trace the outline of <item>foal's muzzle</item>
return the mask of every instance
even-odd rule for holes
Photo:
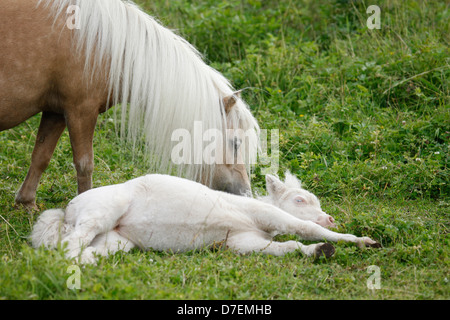
[[[336,226],[337,225],[333,222],[335,221],[333,217],[327,214],[324,214],[320,216],[319,217],[315,222],[323,227],[330,228],[335,228]]]

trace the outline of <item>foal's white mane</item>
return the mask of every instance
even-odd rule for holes
[[[229,114],[225,116],[223,98],[231,95],[235,91],[225,77],[205,63],[197,50],[185,40],[160,24],[130,1],[112,0],[40,0],[39,3],[49,6],[56,17],[61,16],[66,20],[66,12],[69,5],[79,6],[79,29],[75,29],[77,50],[86,56],[86,74],[92,79],[104,70],[100,68],[106,66],[106,76],[109,80],[109,88],[114,105],[120,103],[122,108],[121,118],[121,134],[127,136],[135,144],[144,137],[151,158],[152,167],[161,172],[169,172],[173,165],[170,158],[172,148],[175,143],[171,141],[172,131],[183,128],[192,133],[195,121],[202,121],[203,130],[217,129],[224,133],[224,126],[254,132],[249,136],[246,164],[255,163],[258,142],[259,126],[246,105],[240,98]],[[204,173],[211,179],[215,165],[186,165],[177,172],[184,177],[198,181]],[[202,155],[191,154],[192,159],[202,159]]]

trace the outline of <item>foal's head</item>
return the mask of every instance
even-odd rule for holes
[[[322,211],[319,200],[315,195],[301,187],[301,182],[287,170],[285,175],[286,177],[284,182],[281,181],[276,177],[272,175],[266,175],[266,187],[273,204],[288,213],[302,220],[312,221],[324,227],[335,227],[334,218]]]

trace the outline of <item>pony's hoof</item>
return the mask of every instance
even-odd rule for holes
[[[17,209],[24,209],[28,211],[29,212],[34,212],[39,210],[39,208],[34,201],[30,202],[18,202],[17,199],[14,205],[14,208]]]
[[[315,258],[320,258],[318,257],[325,256],[323,257],[328,258],[330,257],[335,253],[335,249],[334,246],[329,243],[324,243],[318,245],[315,250]]]

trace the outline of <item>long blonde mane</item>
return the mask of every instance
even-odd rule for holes
[[[112,0],[40,0],[39,3],[49,7],[56,18],[61,16],[65,17],[67,9],[70,5],[78,6],[79,27],[73,30],[76,34],[76,47],[80,54],[84,54],[86,58],[86,73],[90,79],[97,72],[102,71],[108,79],[113,105],[121,104],[121,134],[129,138],[135,145],[144,140],[150,156],[152,169],[162,172],[172,171],[171,151],[174,144],[171,140],[172,131],[182,128],[192,132],[195,121],[202,121],[203,130],[217,129],[224,133],[225,126],[255,132],[250,138],[246,160],[247,165],[256,161],[259,128],[247,105],[240,98],[230,113],[224,118],[223,98],[232,94],[234,90],[227,79],[221,74],[206,64],[197,50],[185,40],[170,30],[164,27],[130,1]],[[211,177],[215,166],[203,164],[177,167],[179,174],[190,179],[200,181],[203,175]],[[107,70],[100,70],[101,66],[107,66]]]

